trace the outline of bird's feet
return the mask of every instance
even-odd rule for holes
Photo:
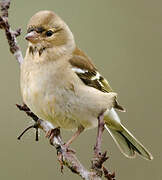
[[[60,128],[57,128],[49,130],[46,134],[46,138],[48,138],[50,142],[50,144],[53,144],[53,139],[54,137],[59,135],[60,137]],[[64,150],[64,152],[75,153],[75,151],[69,148],[69,143],[64,143],[66,144],[61,144],[63,145],[59,146],[57,150],[59,150],[57,151],[62,153]]]
[[[49,139],[50,144],[53,145],[53,141],[54,137],[58,136],[59,134],[60,136],[60,128],[53,128],[55,129],[51,129],[48,131],[47,132],[45,136],[45,137]]]
[[[75,154],[75,151],[69,148],[69,144],[68,142],[65,144],[59,144],[57,148],[56,147],[57,151],[57,157],[60,164],[60,168],[62,173],[63,173],[64,161],[63,156],[64,158],[65,154],[71,155],[69,154]],[[61,139],[60,132],[60,128],[57,128],[49,130],[46,134],[46,136],[49,140],[51,145],[53,145],[53,141],[54,137],[58,136],[56,137],[60,136]]]

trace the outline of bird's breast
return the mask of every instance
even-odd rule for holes
[[[71,84],[65,86],[65,85],[62,81],[64,80],[58,76],[54,69],[52,70],[50,66],[45,67],[43,66],[39,67],[39,65],[35,66],[36,65],[30,65],[24,64],[21,68],[21,91],[24,103],[26,103],[31,110],[37,115],[41,118],[47,120],[51,122],[56,126],[59,126],[68,129],[72,129],[77,127],[78,125],[76,121],[71,112],[71,105],[69,102],[69,100],[66,95],[74,96],[73,87]]]

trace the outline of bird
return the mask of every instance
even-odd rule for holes
[[[77,46],[72,32],[68,26],[54,11],[42,10],[33,15],[29,21],[25,38],[28,42],[25,58],[21,65],[20,82],[21,92],[23,101],[38,117],[51,123],[56,127],[68,130],[76,130],[75,134],[72,137],[67,143],[67,147],[84,131],[98,126],[98,117],[102,114],[105,128],[110,134],[120,150],[127,158],[134,158],[137,154],[146,159],[152,161],[153,157],[149,151],[127,130],[121,122],[116,110],[125,112],[125,108],[118,103],[117,98],[117,93],[114,92],[105,78],[100,74],[90,58]]]

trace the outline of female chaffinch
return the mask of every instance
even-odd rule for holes
[[[117,94],[114,93],[107,81],[97,70],[87,55],[76,46],[72,32],[64,21],[54,13],[50,11],[40,11],[31,18],[28,25],[26,38],[29,42],[24,61],[21,66],[21,91],[24,103],[37,115],[41,118],[52,123],[56,127],[60,127],[66,129],[78,129],[72,138],[68,141],[67,146],[85,129],[93,128],[97,126],[98,122],[98,117],[103,111],[105,127],[108,131],[121,151],[126,157],[133,158],[136,153],[149,160],[153,160],[153,157],[141,143],[122,125],[120,119],[115,110],[116,109],[124,112],[124,108],[118,103],[116,98]]]

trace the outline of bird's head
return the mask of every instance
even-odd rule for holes
[[[25,39],[29,41],[29,44],[39,48],[50,48],[57,47],[55,48],[63,47],[65,50],[65,48],[74,49],[75,45],[74,38],[72,33],[69,28],[66,24],[61,18],[51,11],[41,11],[32,16],[28,24],[27,29],[27,33],[25,37]]]

